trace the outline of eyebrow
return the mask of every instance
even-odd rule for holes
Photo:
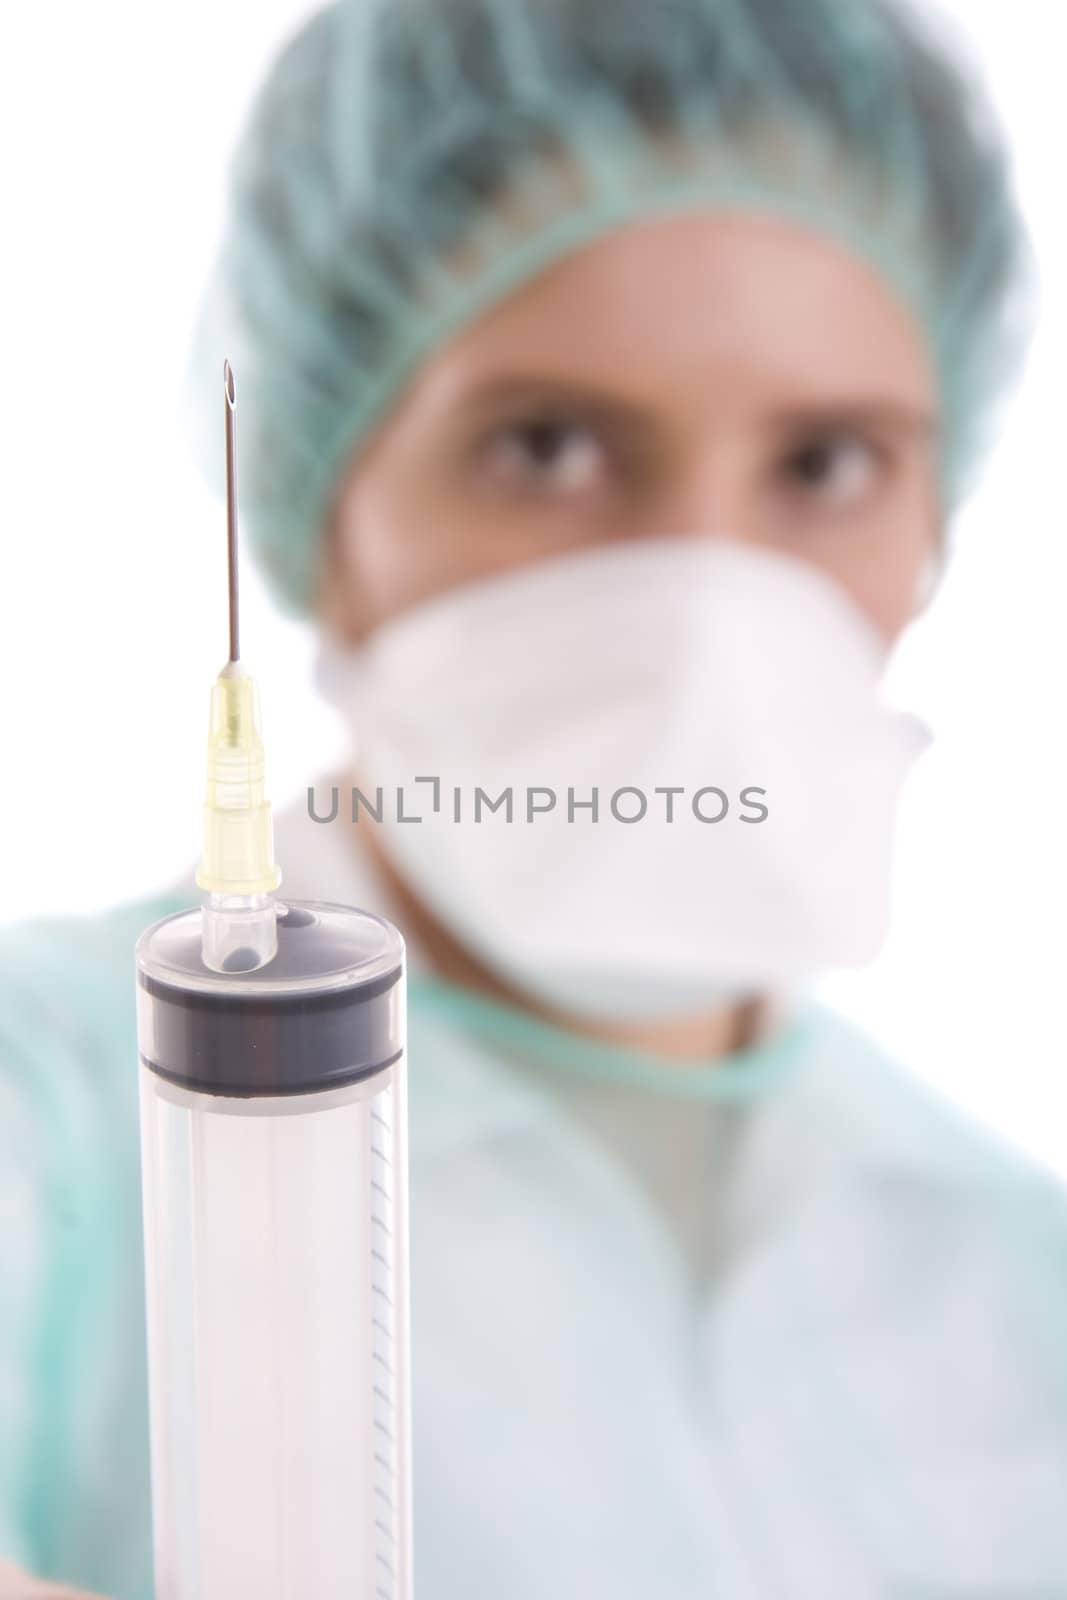
[[[769,420],[769,427],[784,434],[807,428],[831,428],[849,425],[910,436],[922,441],[931,441],[937,437],[941,427],[936,413],[923,404],[882,398],[859,399],[842,397],[840,401],[820,400],[794,406],[775,413]]]
[[[489,416],[509,407],[561,404],[579,406],[590,413],[638,427],[651,421],[648,410],[637,401],[578,378],[517,374],[491,377],[476,383],[454,397],[450,409],[466,416]],[[838,399],[822,397],[786,406],[764,420],[767,430],[780,434],[852,426],[905,435],[925,442],[935,439],[940,429],[937,414],[924,404],[880,396],[843,395]]]
[[[491,378],[473,385],[453,398],[452,408],[467,414],[491,414],[509,406],[554,404],[577,405],[598,414],[629,418],[637,422],[646,419],[647,411],[637,403],[577,378],[543,377],[517,375]]]

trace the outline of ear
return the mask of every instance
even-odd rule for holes
[[[914,622],[926,614],[939,594],[949,565],[950,552],[950,530],[944,513],[939,507],[932,530],[929,551],[919,576],[910,620]]]
[[[353,647],[359,644],[366,631],[366,620],[359,602],[360,586],[350,568],[350,561],[346,559],[345,543],[339,534],[339,519],[334,515],[321,541],[318,576],[316,590],[315,614],[324,631],[341,647]]]

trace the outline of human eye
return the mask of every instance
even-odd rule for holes
[[[875,495],[888,473],[890,464],[884,448],[852,427],[824,427],[798,436],[777,459],[774,470],[775,486],[801,509],[843,514],[862,507]]]
[[[611,476],[611,450],[600,429],[588,420],[561,412],[546,412],[517,417],[494,426],[480,443],[477,453],[478,471],[494,487],[519,494],[547,497],[576,497],[599,490]]]

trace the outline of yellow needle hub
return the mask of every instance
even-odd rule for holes
[[[207,768],[207,786],[203,818],[203,858],[196,880],[200,888],[223,895],[249,895],[274,892],[282,876],[274,861],[272,812],[266,797],[264,748],[261,733],[257,686],[238,661],[228,663],[212,689]]]

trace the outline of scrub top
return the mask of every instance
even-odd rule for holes
[[[409,1004],[415,1575],[418,1600],[710,1600],[1063,1600],[1067,1595],[1067,1191],[883,1055],[863,1032],[813,1002],[793,1005],[773,1036],[725,1062],[678,1069],[535,1022],[441,982],[409,941]],[[0,1559],[123,1600],[152,1596],[133,948],[146,924],[198,899],[191,877],[173,892],[96,917],[41,920],[0,933]],[[390,915],[388,897],[348,826],[313,824],[300,801],[277,819],[277,851],[292,898],[342,900]]]

